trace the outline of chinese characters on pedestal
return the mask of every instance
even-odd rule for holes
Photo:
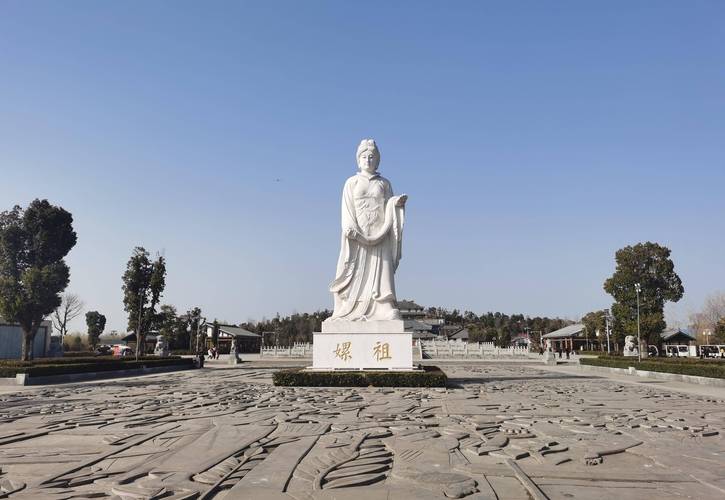
[[[373,348],[373,355],[376,360],[380,361],[392,359],[390,349],[389,343],[376,342],[375,346]],[[342,343],[338,343],[335,350],[333,352],[336,358],[346,361],[352,359],[351,349],[352,343],[348,341]]]

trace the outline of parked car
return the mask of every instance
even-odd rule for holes
[[[121,345],[114,345],[112,349],[113,355],[116,356],[123,357],[128,356],[132,356],[134,353],[132,349],[127,346]]]

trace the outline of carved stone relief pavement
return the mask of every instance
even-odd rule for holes
[[[725,494],[725,401],[662,391],[655,386],[625,385],[601,378],[567,377],[521,365],[445,366],[454,389],[278,388],[271,386],[271,371],[248,369],[211,369],[105,382],[94,385],[65,385],[0,395],[0,498],[53,500],[90,498],[131,499],[413,499],[454,498],[485,499],[568,499],[723,498]]]

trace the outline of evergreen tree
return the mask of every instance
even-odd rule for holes
[[[149,253],[142,247],[136,247],[127,264],[127,268],[123,276],[124,308],[128,315],[128,328],[135,331],[137,339],[136,354],[137,358],[145,353],[145,337],[147,333],[157,322],[156,309],[165,287],[166,266],[164,256],[158,256],[156,260],[152,262],[149,257]]]
[[[677,302],[683,297],[684,289],[681,280],[674,269],[674,263],[670,258],[671,250],[656,243],[646,242],[623,248],[615,253],[616,269],[613,275],[604,282],[604,290],[616,300],[611,309],[614,320],[614,330],[621,339],[626,335],[637,335],[637,295],[635,284],[640,284],[639,302],[641,337],[649,344],[660,345],[660,333],[667,327],[664,318],[664,306],[667,301]]]
[[[91,348],[97,347],[100,335],[103,333],[106,323],[106,317],[97,311],[90,311],[86,313],[86,320],[88,339]]]
[[[68,285],[71,272],[63,259],[76,244],[77,236],[72,226],[73,216],[63,208],[52,205],[46,200],[35,199],[25,210],[18,206],[0,214],[0,315],[7,321],[20,323],[22,331],[21,360],[29,360],[32,356],[32,347],[35,336],[43,319],[61,305],[61,294]]]

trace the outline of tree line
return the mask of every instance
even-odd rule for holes
[[[240,324],[240,327],[263,336],[263,341],[265,345],[272,345],[289,346],[295,343],[301,343],[312,342],[312,336],[313,332],[321,332],[321,323],[332,315],[332,311],[324,309],[309,313],[295,313],[291,315],[282,317],[278,313],[273,319],[265,319],[255,322],[248,322]]]
[[[450,310],[442,307],[428,307],[425,315],[430,318],[439,318],[444,319],[447,325],[457,325],[468,330],[470,342],[493,342],[500,346],[508,346],[519,335],[528,335],[535,344],[540,341],[541,336],[564,327],[573,323],[571,320],[559,318],[539,317],[532,317],[522,314],[508,314],[500,312],[488,312],[477,315],[471,311],[466,311],[462,313],[457,309]]]

